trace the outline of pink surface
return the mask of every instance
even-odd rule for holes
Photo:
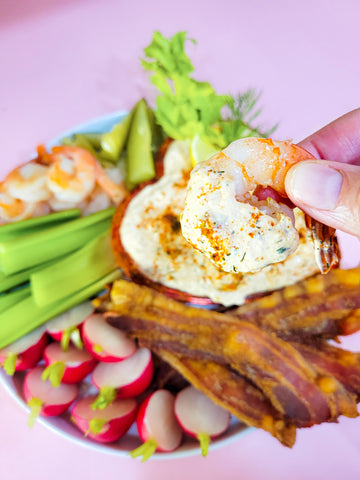
[[[83,121],[111,111],[130,107],[143,95],[153,99],[153,92],[139,62],[143,47],[149,44],[153,30],[159,30],[167,36],[184,29],[199,42],[196,46],[188,45],[196,67],[197,78],[210,81],[219,92],[232,94],[252,86],[262,91],[263,121],[267,126],[280,121],[277,137],[299,140],[345,112],[359,106],[359,81],[360,75],[358,22],[360,9],[358,1],[305,0],[297,3],[279,0],[250,2],[224,0],[220,2],[185,0],[179,3],[157,0],[147,2],[66,0],[55,2],[32,0],[21,2],[2,0],[0,4],[0,116],[2,153],[0,163],[0,178],[16,164],[26,161],[36,145]],[[142,464],[136,461],[93,452],[73,444],[37,425],[30,431],[26,424],[26,414],[0,387],[0,479],[15,480],[29,477],[41,480],[113,478],[140,479],[247,479],[360,479],[360,420],[341,419],[340,425],[324,425],[300,432],[295,447],[288,451],[265,433],[258,431],[223,449],[212,452],[206,460],[200,457]],[[354,350],[360,350],[360,336],[348,340]]]

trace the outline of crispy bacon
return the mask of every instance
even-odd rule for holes
[[[284,446],[291,447],[295,443],[296,433],[296,428],[270,404],[261,391],[228,367],[211,361],[193,359],[162,349],[154,350],[160,357],[171,365],[177,370],[197,388],[203,392],[217,404],[229,411],[242,422],[249,426],[260,428],[267,431],[281,442]]]
[[[360,329],[360,268],[346,271],[340,270],[333,270],[326,275],[317,275],[302,281],[294,285],[286,287],[267,296],[253,301],[228,312],[232,316],[236,316],[239,320],[248,321],[268,331],[274,332],[284,340],[303,339],[307,337],[320,336],[324,338],[334,338],[339,335],[346,335],[351,334]]]
[[[277,410],[291,420],[296,426],[305,427],[326,421],[335,421],[340,414],[349,415],[351,399],[337,400],[341,392],[337,389],[330,391],[323,387],[322,378],[292,345],[248,322],[238,320],[220,313],[189,307],[172,300],[151,289],[120,280],[115,282],[111,294],[112,301],[106,306],[112,313],[111,324],[128,331],[143,341],[152,349],[161,349],[192,358],[210,360],[220,364],[228,365],[259,388]]]
[[[350,392],[356,395],[360,401],[360,354],[347,351],[331,345],[326,342],[318,342],[312,345],[297,343],[292,344],[304,357],[321,371],[327,375],[331,375],[339,382]]]

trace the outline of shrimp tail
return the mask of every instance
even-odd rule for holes
[[[340,261],[340,252],[335,229],[319,222],[308,215],[306,215],[306,224],[311,234],[314,245],[316,261],[322,274],[328,273],[331,269],[339,267]]]
[[[47,150],[44,144],[41,144],[37,146],[37,156],[35,160],[38,163],[45,165],[49,165],[52,163],[51,156]]]

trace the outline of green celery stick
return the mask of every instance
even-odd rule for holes
[[[54,262],[59,260],[58,259],[54,259],[49,261],[35,266],[29,269],[24,270],[18,273],[8,276],[7,276],[2,272],[0,272],[0,293],[5,292],[15,287],[21,286],[23,284],[29,281],[31,274],[54,263]]]
[[[110,132],[104,133],[101,138],[101,155],[106,158],[116,163],[119,159],[126,142],[129,134],[130,128],[134,114],[135,106],[132,110],[121,122],[117,124],[112,128]]]
[[[0,262],[2,271],[6,275],[10,275],[32,267],[36,265],[58,257],[75,250],[83,245],[89,237],[86,230],[91,227],[97,229],[96,224],[106,220],[110,223],[111,218],[115,211],[115,207],[110,208],[82,218],[35,233],[27,235],[20,236],[16,239],[0,242]]]
[[[127,144],[127,182],[132,185],[136,185],[155,177],[155,170],[151,147],[152,143],[151,126],[149,119],[148,108],[144,100],[142,100],[137,104],[129,134],[129,138]]]
[[[52,265],[31,275],[30,280],[34,299],[39,306],[45,306],[66,297],[74,292],[87,286],[118,267],[111,248],[110,231],[107,231],[92,240],[83,247]]]
[[[32,218],[0,226],[0,241],[3,241],[14,238],[19,235],[27,234],[34,231],[53,226],[55,224],[73,220],[77,218],[81,215],[81,211],[78,209],[73,209],[65,211],[59,212]]]
[[[32,295],[24,299],[5,311],[0,313],[0,349],[4,348],[49,320],[72,308],[99,293],[104,289],[105,285],[112,282],[121,277],[121,271],[117,269],[99,278],[85,288],[74,291],[68,296],[59,301],[56,301],[43,307],[39,307],[36,303]]]
[[[4,312],[6,309],[10,308],[25,298],[31,295],[31,291],[30,286],[28,286],[0,296],[0,312]]]

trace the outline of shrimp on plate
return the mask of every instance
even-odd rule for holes
[[[182,232],[187,241],[220,268],[228,272],[255,272],[271,264],[283,261],[297,249],[299,242],[299,235],[294,225],[294,216],[292,210],[288,205],[285,189],[285,176],[291,166],[300,161],[308,159],[312,156],[303,149],[287,141],[277,141],[252,137],[235,141],[223,150],[207,160],[196,165],[192,171],[188,187],[185,206],[181,219]],[[339,263],[338,249],[334,230],[308,218],[307,224],[313,235],[316,257],[320,270],[324,273]],[[267,190],[273,192],[264,199],[264,194]]]
[[[13,222],[36,216],[47,214],[51,212],[76,208],[80,208],[85,216],[113,205],[117,205],[126,196],[126,190],[123,186],[122,175],[117,172],[105,170],[91,153],[79,147],[63,146],[54,147],[49,154],[44,147],[39,146],[37,159],[31,161],[9,173],[5,180],[0,186],[0,223],[6,223]]]
[[[30,162],[13,170],[0,185],[0,223],[10,223],[36,216],[44,215],[49,213],[50,209],[47,203],[51,195],[47,185],[47,168],[34,162]]]
[[[61,146],[52,148],[52,153],[46,156],[46,161],[50,164],[48,176],[48,185],[55,199],[60,202],[67,202],[77,204],[83,201],[92,194],[96,184],[106,193],[115,204],[119,203],[125,195],[125,189],[120,185],[116,183],[107,176],[105,171],[91,153],[84,149],[78,147],[66,146]]]
[[[2,183],[0,186],[0,224],[11,223],[25,219],[34,216],[37,208],[37,204],[33,202],[26,202],[19,199],[14,198],[7,193]]]
[[[48,185],[48,169],[46,166],[33,162],[28,163],[16,168],[11,172],[9,173],[4,182],[4,186],[11,197],[27,202],[33,203],[41,201],[47,201],[51,195]]]

